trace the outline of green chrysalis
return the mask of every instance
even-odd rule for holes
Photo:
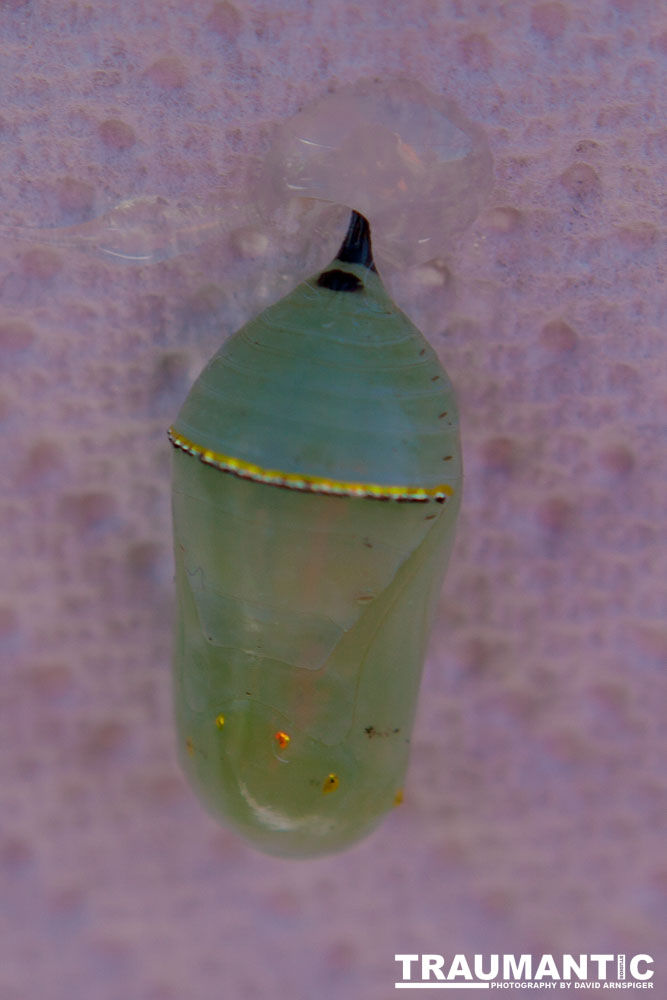
[[[427,639],[454,532],[462,485],[457,406],[449,379],[422,334],[390,300],[373,265],[368,222],[354,211],[347,235],[334,262],[251,321],[222,346],[198,378],[169,433],[173,446],[173,505],[177,598],[174,663],[175,708],[184,769],[207,808],[258,848],[274,855],[306,857],[343,849],[368,833],[400,798]]]

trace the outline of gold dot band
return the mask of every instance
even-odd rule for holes
[[[428,488],[408,485],[394,486],[340,481],[326,478],[290,473],[272,469],[266,469],[255,464],[208,450],[194,443],[170,427],[167,433],[173,446],[188,454],[196,457],[205,464],[238,477],[285,488],[328,495],[414,502],[424,502],[435,501],[443,504],[455,491],[448,483]]]

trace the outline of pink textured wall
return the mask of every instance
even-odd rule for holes
[[[156,1000],[277,997],[383,1000],[394,994],[395,952],[649,952],[656,958],[656,999],[667,996],[665,808],[664,281],[664,81],[667,23],[654,0],[368,0],[209,2],[0,0],[0,225],[70,226],[96,218],[122,199],[144,194],[232,211],[246,199],[246,177],[268,148],[271,127],[336,85],[364,76],[403,74],[452,97],[490,134],[497,178],[489,205],[434,284],[432,273],[401,282],[402,304],[431,337],[460,393],[467,478],[462,522],[427,665],[405,802],[372,838],[345,854],[314,862],[284,862],[255,854],[205,815],[177,770],[171,723],[169,657],[172,592],[166,428],[203,361],[222,337],[256,310],[260,286],[281,267],[278,252],[257,260],[257,247],[240,237],[234,256],[213,242],[148,267],[124,266],[90,252],[0,240],[0,409],[2,486],[0,912],[0,997],[4,1000]]]

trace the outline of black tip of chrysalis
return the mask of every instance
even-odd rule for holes
[[[372,270],[376,270],[373,259],[372,252],[370,226],[365,217],[353,210],[351,215],[347,233],[335,260],[351,263],[360,264]]]
[[[353,210],[346,235],[336,257],[336,262],[360,264],[375,272],[376,270],[372,255],[371,237],[369,224],[365,217]],[[356,275],[335,267],[324,272],[318,278],[318,285],[336,291],[355,291],[363,289],[363,283]]]
[[[333,291],[353,291],[362,290],[364,286],[362,281],[353,273],[344,271],[340,269],[330,269],[320,275],[317,281],[318,286],[327,288]]]

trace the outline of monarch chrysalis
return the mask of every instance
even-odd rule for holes
[[[177,597],[174,663],[175,708],[184,767],[206,807],[264,852],[302,858],[341,849],[368,833],[400,797],[427,637],[453,537],[460,496],[461,468],[457,410],[452,387],[433,350],[409,319],[390,301],[373,264],[368,223],[354,211],[347,235],[334,262],[251,321],[223,345],[198,378],[169,433],[173,446],[173,509]]]

